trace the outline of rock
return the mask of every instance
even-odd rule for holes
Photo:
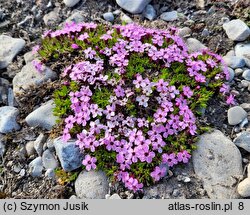
[[[38,86],[50,80],[54,80],[57,79],[57,74],[51,70],[47,67],[46,66],[42,72],[38,72],[35,68],[31,62],[30,62],[22,68],[21,72],[17,73],[13,80],[13,89],[15,97],[17,97],[17,95],[21,94],[32,85]]]
[[[51,169],[53,170],[59,166],[59,164],[52,152],[48,149],[46,150],[45,150],[42,156],[42,158],[43,166],[44,166],[46,170]]]
[[[236,144],[234,145],[238,145],[237,146],[242,148],[249,152],[250,152],[250,132],[248,131],[244,131],[242,132],[235,138],[233,142]]]
[[[238,149],[233,142],[223,135],[219,130],[216,130],[211,133],[202,134],[197,144],[197,149],[193,153],[193,160],[194,170],[198,177],[202,178],[204,187],[208,194],[210,198],[226,199],[231,198],[237,198],[238,196],[234,188],[237,181],[233,177],[239,177],[242,173],[242,160],[241,155]]]
[[[25,146],[26,151],[28,156],[29,157],[35,154],[34,141],[31,141],[27,142],[27,144]]]
[[[206,28],[204,28],[201,34],[203,37],[208,37],[210,34],[209,30]]]
[[[75,141],[70,141],[66,142],[66,143],[61,140],[61,138],[58,138],[54,140],[54,144],[56,151],[56,153],[58,157],[62,167],[65,171],[70,171],[74,170],[78,168],[82,165],[82,161],[84,158],[83,153],[82,155],[79,149],[75,144]]]
[[[22,39],[18,38],[14,38],[4,35],[0,35],[0,69],[6,68],[12,61],[17,54],[23,49],[25,45],[25,41]]]
[[[242,74],[243,73],[243,69],[239,68],[238,68],[234,70],[235,72],[235,76],[238,76]]]
[[[173,21],[178,19],[178,16],[177,11],[172,11],[170,12],[165,12],[160,15],[160,18],[165,21]]]
[[[42,174],[43,167],[42,162],[42,158],[40,157],[38,157],[34,159],[29,165],[29,171],[33,177],[40,177]]]
[[[114,194],[113,195],[108,198],[110,199],[121,199],[121,197],[117,194],[116,193]]]
[[[230,56],[226,56],[224,57],[223,58],[223,59],[228,67],[233,68],[231,69],[241,68],[245,66],[245,60],[241,57],[232,56],[228,57]]]
[[[235,74],[234,70],[229,67],[226,69],[228,69],[229,75],[229,79],[226,81],[231,82],[234,78]]]
[[[196,0],[196,7],[199,9],[204,9],[205,5],[205,0]]]
[[[232,20],[228,22],[223,24],[223,29],[225,30],[228,37],[230,39],[234,41],[243,41],[247,39],[250,35],[250,30],[248,26],[242,21],[239,19],[235,19],[237,20]]]
[[[68,7],[72,7],[76,5],[80,0],[63,0],[64,4]]]
[[[183,38],[188,37],[191,35],[192,30],[188,27],[183,27],[185,28],[181,28],[178,33],[179,36]]]
[[[151,5],[149,5],[151,4],[147,5],[143,12],[143,16],[149,20],[151,21],[155,19],[157,15],[156,12],[155,8]]]
[[[241,107],[246,111],[250,111],[250,103],[244,103],[239,106]]]
[[[66,19],[64,23],[72,23],[70,22],[79,23],[83,22],[87,19],[84,17],[84,13],[81,11],[76,11],[76,12],[71,15],[71,16]]]
[[[149,4],[151,0],[116,0],[116,2],[120,7],[129,12],[133,14],[137,14],[142,13],[145,7]]]
[[[8,101],[8,93],[9,85],[9,81],[3,78],[0,78],[0,104],[2,103],[6,105],[7,105]]]
[[[247,178],[245,179],[241,182],[239,184],[237,190],[239,194],[243,197],[250,197],[250,178]]]
[[[35,127],[38,126],[45,129],[49,130],[53,129],[52,128],[56,123],[57,117],[53,115],[53,110],[55,106],[52,100],[51,100],[47,102],[48,103],[42,105],[31,113],[25,118],[25,120],[29,126]]]
[[[76,196],[81,199],[83,198],[90,199],[105,199],[105,196],[108,192],[109,188],[108,183],[108,179],[104,172],[100,171],[92,171],[86,172],[88,171],[82,171],[77,178],[75,182],[75,188]]]
[[[47,14],[44,15],[43,20],[46,26],[53,26],[60,22],[59,14],[58,13],[58,9],[57,11],[56,9],[52,11]]]
[[[250,81],[250,69],[248,69],[244,71],[242,75],[242,76],[245,80]]]
[[[103,18],[107,21],[109,22],[113,22],[114,20],[114,16],[112,12],[107,12],[103,14]]]
[[[55,174],[54,169],[47,169],[45,173],[45,177],[47,177],[51,179],[54,179],[55,178]]]
[[[226,53],[226,57],[230,57],[235,56],[235,51],[234,50],[230,50]]]
[[[42,156],[43,150],[43,146],[47,139],[47,136],[42,133],[40,133],[36,140],[34,142],[34,148],[39,156]]]
[[[239,83],[239,87],[243,88],[247,88],[250,84],[250,82],[246,80],[241,80],[240,85]]]
[[[131,23],[133,23],[133,21],[128,15],[124,14],[122,14],[120,18],[122,22],[124,22],[128,24]]]
[[[235,55],[239,57],[243,57],[247,66],[250,68],[250,43],[245,43],[247,44],[242,43],[238,43],[235,47]]]
[[[38,54],[34,54],[32,53],[34,52],[30,51],[26,53],[25,52],[24,57],[25,63],[28,64],[28,63],[33,61],[34,59],[38,57]]]
[[[14,95],[12,88],[8,88],[8,103],[7,101],[8,105],[9,106],[13,106],[11,107],[17,106],[17,104],[15,100]]]
[[[247,117],[247,113],[242,107],[238,106],[233,106],[235,107],[231,107],[228,111],[228,115],[227,113],[228,119],[228,123],[231,125],[236,125],[240,123]]]
[[[249,124],[248,123],[248,119],[246,117],[240,124],[239,126],[241,130],[245,125]]]
[[[6,134],[20,129],[20,127],[16,121],[16,117],[18,116],[19,112],[19,110],[17,108],[9,106],[2,106],[4,107],[0,107],[0,133],[2,133]]]
[[[186,42],[186,44],[188,48],[188,50],[190,53],[198,51],[201,51],[202,49],[206,49],[207,47],[201,43],[201,42],[194,38],[188,38]]]
[[[5,140],[4,142],[3,137],[0,133],[0,160],[2,158],[6,150],[5,145]]]

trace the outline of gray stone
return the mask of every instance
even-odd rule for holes
[[[42,133],[41,132],[34,142],[34,148],[39,156],[42,156],[43,150],[43,146],[47,139],[47,136]]]
[[[59,164],[52,152],[48,149],[46,150],[45,150],[42,156],[43,166],[44,166],[46,170],[51,169],[53,170],[54,169],[58,167],[59,165]]]
[[[248,69],[244,71],[242,75],[242,76],[245,80],[250,81],[250,69]]]
[[[88,171],[82,171],[77,178],[75,182],[75,191],[78,198],[83,199],[81,198],[92,199],[105,199],[105,195],[108,193],[109,187],[108,183],[108,179],[104,172],[100,171],[92,171],[86,172]]]
[[[177,11],[172,11],[170,12],[165,12],[160,15],[160,18],[165,21],[173,21],[178,19],[178,15]]]
[[[0,104],[2,103],[6,105],[7,105],[8,101],[8,96],[9,82],[8,80],[1,78],[0,79]]]
[[[204,49],[208,48],[204,45],[198,40],[194,38],[188,38],[186,42],[187,48],[188,46],[188,50],[191,54],[192,52],[201,51],[203,49]]]
[[[34,159],[29,165],[29,171],[33,177],[40,177],[42,174],[43,167],[42,162],[42,158],[40,157],[38,157]]]
[[[179,36],[183,38],[188,37],[191,35],[192,30],[188,27],[183,27],[185,28],[181,28],[178,33]]]
[[[250,178],[247,178],[245,179],[239,183],[237,190],[239,194],[243,197],[250,197]]]
[[[239,68],[241,68],[245,66],[245,60],[241,57],[232,56],[228,57],[230,56],[227,56],[223,57],[224,62],[225,60],[226,65],[234,69]]]
[[[81,11],[76,11],[76,12],[71,15],[71,16],[66,19],[64,23],[69,23],[73,22],[76,23],[80,23],[85,21],[84,13]]]
[[[249,152],[250,152],[250,132],[248,131],[244,131],[242,132],[235,138],[233,142],[236,144],[234,145],[238,145],[237,146],[242,148]]]
[[[147,5],[143,12],[143,16],[149,20],[151,21],[155,19],[157,15],[156,12],[155,8],[151,5],[149,5],[151,4]]]
[[[235,73],[233,69],[229,67],[228,66],[229,78],[227,81],[230,82],[234,79]]]
[[[131,23],[133,23],[133,21],[128,15],[124,14],[122,14],[120,18],[122,22],[124,22],[128,24]]]
[[[38,57],[38,55],[37,54],[33,54],[33,53],[34,52],[30,51],[26,53],[25,52],[24,57],[25,63],[28,64],[28,63],[33,61],[34,59]]]
[[[228,22],[223,24],[223,29],[225,30],[228,37],[230,39],[234,41],[243,41],[247,39],[250,35],[250,30],[248,26],[242,21],[239,19],[235,19],[237,20],[232,20]]]
[[[114,194],[113,195],[108,198],[110,199],[121,199],[121,197],[117,194],[116,193]]]
[[[235,76],[238,76],[242,74],[243,73],[243,69],[239,68],[238,68],[234,70],[235,72]]]
[[[203,37],[208,37],[210,34],[209,30],[206,28],[204,28],[201,34]]]
[[[6,134],[20,129],[20,127],[16,121],[16,117],[18,116],[19,112],[19,110],[17,108],[9,106],[2,106],[4,107],[0,107],[0,133],[2,133]]]
[[[244,103],[239,106],[241,107],[246,111],[250,111],[250,103]]]
[[[239,128],[241,129],[246,125],[248,124],[248,119],[246,118],[240,123]]]
[[[72,7],[76,5],[80,0],[63,0],[64,4],[68,7]]]
[[[133,14],[137,14],[142,13],[145,7],[149,4],[151,0],[116,0],[116,2],[120,7],[129,12]]]
[[[248,88],[246,87],[250,86],[250,82],[246,80],[241,80],[240,84],[238,86],[242,88]]]
[[[0,133],[0,160],[2,156],[3,157],[4,154],[6,150],[5,143],[4,139],[3,141],[3,137]]]
[[[245,43],[247,44],[242,43],[238,43],[235,47],[235,55],[239,57],[243,57],[247,66],[250,68],[250,43]]]
[[[235,56],[235,51],[234,50],[230,50],[226,53],[226,57],[230,57]]]
[[[193,153],[193,160],[194,170],[198,177],[202,179],[204,187],[207,192],[209,197],[212,198],[224,199],[233,198],[238,198],[238,194],[235,192],[235,188],[237,180],[233,177],[240,177],[242,174],[242,160],[241,155],[238,149],[233,142],[223,135],[219,130],[216,130],[211,133],[207,133],[200,136],[200,138],[197,144],[197,149]]]
[[[47,169],[45,173],[45,177],[47,177],[51,179],[55,179],[55,174],[54,169]]]
[[[25,120],[29,126],[35,127],[38,126],[45,129],[49,130],[53,129],[52,128],[56,123],[57,117],[53,115],[53,110],[55,106],[52,100],[51,100],[44,104],[35,110],[26,117]]]
[[[107,21],[109,22],[113,22],[114,20],[114,16],[112,12],[107,12],[103,14],[103,18]]]
[[[70,171],[74,170],[78,168],[82,165],[82,161],[84,158],[83,154],[82,154],[77,146],[76,147],[75,141],[71,140],[65,143],[61,138],[58,138],[54,140],[54,144],[56,151],[56,153],[58,157],[62,167],[65,171]]]
[[[43,71],[39,72],[37,71],[31,62],[30,62],[22,68],[21,72],[17,73],[13,80],[13,90],[15,97],[20,94],[21,94],[31,86],[33,85],[38,86],[48,81],[57,79],[57,74],[51,70],[47,67],[44,68]]]
[[[12,89],[13,88],[8,88],[8,102],[7,100],[8,106],[13,106],[11,107],[17,106],[17,104],[14,97],[14,93]]]
[[[60,22],[60,18],[57,10],[56,9],[52,11],[47,14],[44,15],[43,20],[46,26],[53,26]]]
[[[12,61],[17,54],[23,49],[25,45],[25,41],[22,39],[18,38],[14,38],[4,35],[0,35],[0,69],[6,68]]]
[[[27,144],[25,146],[26,151],[28,156],[29,157],[35,154],[36,151],[34,147],[34,141],[31,141],[27,142]]]
[[[240,123],[247,117],[247,113],[242,107],[238,106],[233,106],[235,107],[231,107],[228,111],[228,115],[227,113],[228,119],[228,123],[231,125],[236,125]]]

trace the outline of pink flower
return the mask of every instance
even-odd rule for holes
[[[168,164],[169,167],[173,167],[174,165],[178,163],[178,162],[174,153],[170,153],[172,154],[167,155],[169,154],[163,154],[162,157],[162,163],[164,164]]]
[[[136,99],[137,102],[139,102],[139,105],[146,107],[148,107],[148,103],[149,97],[144,96],[146,95],[140,95],[142,96],[137,96]]]
[[[235,100],[235,96],[231,94],[227,97],[226,103],[229,105],[232,105],[230,104],[234,105],[236,103]]]
[[[72,44],[71,47],[74,49],[78,49],[80,47],[76,44]]]
[[[86,33],[80,35],[78,38],[78,40],[86,40],[88,37],[89,39],[89,37],[88,33],[84,32]]]
[[[159,166],[156,166],[153,172],[150,173],[152,174],[150,174],[154,181],[158,181],[163,177],[165,176],[167,172],[167,168],[165,167],[160,168]]]
[[[86,168],[87,171],[90,171],[92,169],[96,169],[96,164],[95,164],[97,160],[96,159],[95,157],[91,157],[90,155],[86,155],[83,161],[82,162],[82,163]]]
[[[177,153],[177,158],[178,162],[188,163],[189,160],[191,156],[185,149],[184,151],[180,152]]]

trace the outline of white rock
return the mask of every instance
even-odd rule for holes
[[[170,12],[165,12],[161,14],[160,18],[165,21],[173,21],[178,19],[178,15],[177,11],[172,11]]]
[[[120,7],[129,12],[133,14],[135,14],[142,13],[144,9],[151,1],[152,0],[116,0],[116,2]]]
[[[151,4],[147,5],[143,12],[143,16],[149,20],[151,21],[155,19],[157,15],[156,12],[155,8],[151,5],[149,5]]]
[[[38,72],[34,67],[32,63],[30,62],[22,68],[21,72],[17,73],[13,80],[13,91],[16,98],[17,96],[17,95],[21,94],[32,85],[38,86],[50,80],[54,80],[57,78],[57,74],[51,70],[47,67],[46,66],[42,72]]]
[[[48,149],[46,150],[45,150],[42,156],[42,158],[43,166],[44,166],[46,170],[51,169],[53,170],[54,169],[58,167],[59,165],[59,164],[52,152]]]
[[[103,18],[107,21],[109,22],[113,22],[114,20],[114,16],[112,12],[107,12],[103,14]]]
[[[63,0],[63,1],[67,7],[72,7],[76,5],[80,0]]]
[[[238,43],[235,47],[235,55],[239,57],[243,57],[247,66],[250,68],[250,43]]]
[[[228,110],[228,115],[227,113],[228,119],[228,123],[231,125],[236,125],[240,123],[247,117],[247,113],[242,107],[238,106],[235,106],[233,107]]]
[[[224,62],[225,60],[226,65],[232,68],[232,69],[241,68],[245,66],[245,61],[242,57],[232,56],[228,57],[230,56],[227,56],[223,57]]]
[[[231,40],[236,41],[243,41],[247,39],[250,35],[250,30],[248,26],[242,21],[239,19],[235,19],[237,20],[232,20],[229,22],[223,24],[223,27],[226,32],[227,35]]]
[[[40,177],[42,174],[43,167],[42,162],[42,158],[40,157],[38,157],[34,159],[29,165],[29,171],[33,177]]]
[[[92,199],[105,199],[105,196],[108,192],[109,188],[108,183],[108,179],[104,172],[100,171],[92,171],[86,172],[88,171],[82,171],[79,175],[75,182],[75,191],[78,198],[83,199],[81,198]]]
[[[217,198],[221,199],[228,198],[237,198],[238,196],[234,189],[237,183],[236,179],[234,177],[242,176],[242,160],[240,152],[233,142],[223,135],[219,130],[215,130],[214,132],[201,135],[199,140],[197,144],[197,150],[194,151],[193,156],[193,162],[195,173],[202,179],[204,187],[208,194],[210,198]]]
[[[127,24],[132,23],[133,23],[133,21],[129,16],[125,14],[121,14],[121,18],[120,16],[121,21],[127,23]]]
[[[188,46],[188,50],[191,54],[192,52],[201,51],[203,49],[204,49],[208,48],[204,45],[198,40],[194,38],[188,38],[186,42],[187,48]]]
[[[250,69],[248,69],[244,71],[242,75],[242,76],[245,80],[250,81]]]
[[[5,133],[3,134],[9,133],[13,131],[19,130],[20,128],[20,127],[16,121],[16,117],[18,116],[19,112],[19,110],[17,108],[9,106],[2,106],[4,107],[0,107],[0,133]]]
[[[28,144],[25,145],[25,147],[28,157],[30,157],[30,156],[35,154],[34,141],[30,141],[26,143]]]
[[[26,117],[25,120],[26,121],[28,125],[33,127],[38,126],[45,129],[50,130],[56,123],[57,117],[53,115],[53,110],[55,106],[52,100],[51,100],[44,104],[35,110]]]
[[[250,178],[247,178],[245,179],[241,182],[239,184],[237,190],[239,194],[243,197],[250,197]]]
[[[44,143],[46,142],[47,136],[42,133],[41,132],[34,142],[34,148],[39,156],[42,156]]]
[[[10,37],[5,35],[0,35],[0,69],[6,68],[12,61],[15,56],[23,49],[25,45],[25,41],[23,39],[15,38]]]

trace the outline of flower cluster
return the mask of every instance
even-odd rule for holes
[[[65,52],[79,53],[79,60],[65,68],[61,76],[64,83],[76,83],[78,89],[70,90],[68,95],[70,106],[64,119],[64,128],[62,137],[65,142],[72,138],[76,138],[76,145],[84,152],[85,156],[82,163],[88,171],[97,168],[102,168],[109,173],[111,172],[116,180],[122,181],[127,188],[135,192],[142,189],[145,184],[157,182],[166,175],[168,168],[180,163],[187,163],[191,156],[193,140],[198,131],[196,124],[196,110],[208,100],[216,86],[222,87],[218,90],[224,95],[228,93],[227,85],[222,84],[224,79],[228,78],[228,71],[220,69],[223,60],[219,56],[206,50],[197,53],[189,54],[186,47],[181,38],[177,36],[175,27],[168,30],[150,29],[132,24],[124,26],[116,25],[111,31],[92,23],[73,24],[68,24],[61,30],[46,32],[42,37],[47,41],[59,41],[57,49],[65,41],[69,46]],[[50,51],[39,47],[44,53],[53,56]],[[232,98],[227,98],[232,102]]]

